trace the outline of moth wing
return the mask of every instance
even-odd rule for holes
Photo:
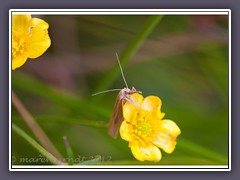
[[[124,119],[123,114],[123,106],[125,102],[125,99],[124,99],[122,91],[120,91],[117,97],[113,111],[112,117],[111,117],[108,130],[109,135],[113,137],[114,138],[116,138],[118,134],[119,129]]]

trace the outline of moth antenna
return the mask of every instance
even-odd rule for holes
[[[99,92],[92,94],[92,96],[95,96],[96,95],[105,93],[115,91],[119,91],[123,89],[109,89],[111,90],[107,90]]]
[[[128,88],[128,85],[125,78],[122,68],[119,58],[117,52],[116,55],[119,66],[122,76],[122,77],[127,88]]]

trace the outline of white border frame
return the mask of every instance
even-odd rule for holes
[[[9,152],[9,170],[12,171],[231,171],[231,10],[229,9],[10,9],[9,12],[9,151],[11,150],[11,132],[12,134],[11,125],[11,107],[12,103],[11,94],[12,87],[11,86],[11,48],[11,16],[12,14],[51,15],[116,15],[228,15],[229,29],[229,81],[229,114],[228,118],[229,122],[229,140],[229,144],[228,165],[211,166],[207,165],[206,166],[202,165],[201,166],[197,165],[187,165],[165,166],[158,165],[154,166],[150,165],[142,165],[134,166],[130,165],[112,166],[101,165],[73,166],[62,166],[54,165],[38,166],[32,165],[28,166],[24,165],[12,165],[12,156]]]

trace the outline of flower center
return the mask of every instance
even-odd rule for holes
[[[148,135],[152,132],[152,128],[149,122],[147,121],[141,121],[136,124],[135,133],[139,135],[140,136],[144,136]]]
[[[16,31],[12,31],[12,52],[13,58],[18,55],[20,55],[24,53],[25,47],[25,41],[24,34],[22,32]]]

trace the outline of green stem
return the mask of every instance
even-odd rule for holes
[[[39,144],[32,138],[26,133],[16,125],[13,123],[12,122],[12,127],[13,131],[14,131],[23,138],[30,144],[40,153],[48,159],[52,164],[59,165],[63,165],[65,164],[60,161],[50,153],[47,151]]]
[[[74,157],[72,149],[66,136],[63,136],[63,139],[66,150],[67,156],[69,161],[68,162],[71,166],[73,164],[72,161]]]
[[[120,55],[120,59],[122,67],[125,67],[128,62],[132,57],[147,37],[152,31],[160,21],[163,17],[162,15],[157,15],[159,16],[152,15],[154,16],[150,16],[149,20],[146,23],[142,28],[136,35],[129,43],[125,49],[125,51]],[[116,79],[120,73],[118,64],[116,62],[116,64],[113,69],[112,69],[107,73],[103,79],[98,85],[93,92],[97,92],[105,90],[109,88],[113,83]],[[95,98],[94,96],[94,99],[96,99],[99,97]]]

